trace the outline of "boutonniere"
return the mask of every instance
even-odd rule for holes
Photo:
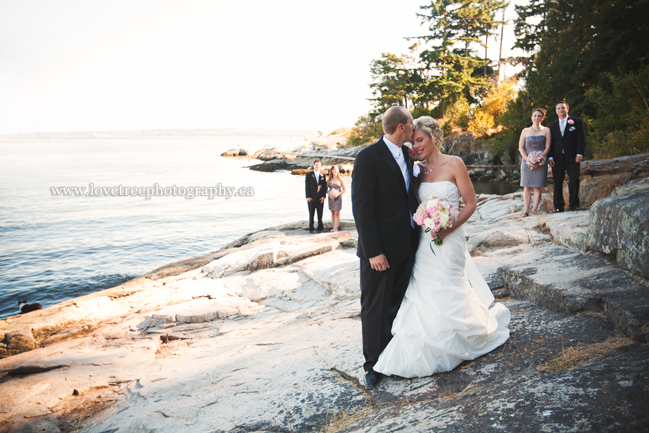
[[[404,146],[407,152],[409,160],[412,165],[415,161],[419,161],[419,159],[417,155],[413,149],[412,148],[412,144],[408,142],[407,142],[402,146]]]
[[[568,119],[567,123],[572,125],[573,123],[574,125],[574,120],[572,119]]]

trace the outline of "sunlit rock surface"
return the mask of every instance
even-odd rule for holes
[[[356,234],[352,221],[343,221],[341,233],[308,234],[306,222],[288,224],[248,235],[213,253],[165,266],[123,285],[0,322],[0,431],[169,432],[334,432],[442,431],[447,432],[522,431],[642,431],[649,423],[646,397],[649,393],[649,303],[647,281],[618,267],[614,259],[585,253],[590,213],[577,212],[521,218],[520,195],[480,197],[478,210],[466,227],[468,247],[499,302],[505,303],[512,312],[510,341],[494,351],[450,372],[420,379],[388,378],[370,393],[363,386],[359,291],[359,261],[355,254]]]

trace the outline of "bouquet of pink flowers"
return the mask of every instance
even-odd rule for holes
[[[412,219],[420,226],[424,228],[426,233],[432,231],[437,233],[447,228],[450,228],[457,218],[456,212],[453,206],[447,198],[438,199],[437,197],[421,203]],[[432,247],[433,241],[437,246],[442,246],[442,239],[437,238],[431,241],[430,247],[432,252],[435,253]]]
[[[529,153],[526,160],[526,163],[530,169],[531,170],[532,170],[545,164],[545,157],[541,151],[534,151],[530,153]]]

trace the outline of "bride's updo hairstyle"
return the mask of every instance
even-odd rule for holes
[[[418,130],[420,130],[430,136],[433,143],[436,149],[440,152],[443,142],[443,132],[439,123],[437,120],[429,116],[423,116],[418,118],[413,121],[413,133]]]

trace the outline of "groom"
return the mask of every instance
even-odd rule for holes
[[[402,144],[412,140],[412,116],[406,108],[397,106],[387,109],[382,121],[385,134],[380,140],[360,152],[356,157],[352,177],[352,209],[358,233],[358,255],[360,260],[361,316],[366,388],[371,389],[377,385],[382,377],[372,369],[379,356],[392,337],[391,328],[410,279],[418,238],[418,228],[411,219],[418,205],[414,193],[413,164]]]
[[[583,160],[585,148],[585,130],[583,120],[568,116],[569,106],[565,100],[556,103],[555,110],[559,119],[550,125],[551,141],[548,163],[552,169],[553,183],[554,187],[553,200],[554,209],[552,213],[565,212],[565,203],[563,195],[563,183],[566,171],[569,178],[569,211],[586,210],[579,204],[580,164]]]

